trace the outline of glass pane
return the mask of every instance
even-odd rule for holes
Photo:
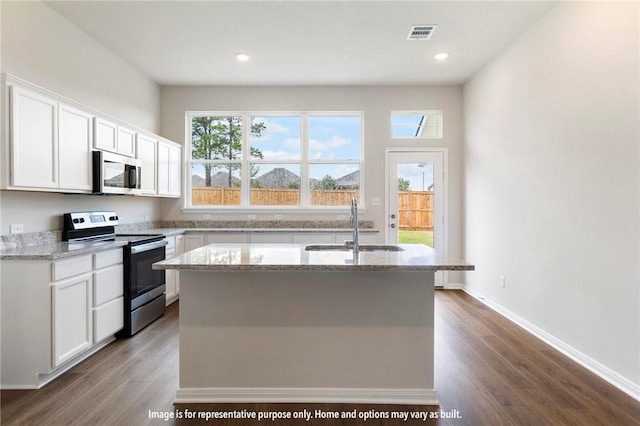
[[[241,165],[236,163],[229,163],[225,164],[193,164],[191,169],[192,189],[192,205],[240,205],[241,201]]]
[[[310,180],[310,204],[317,206],[339,206],[350,205],[352,196],[359,197],[360,177],[359,165],[355,164],[313,164],[309,166]]]
[[[391,136],[394,138],[437,138],[441,137],[441,111],[426,111],[418,113],[393,113],[391,117]]]
[[[398,223],[399,233],[398,237],[399,243],[423,244],[433,247],[433,224],[434,204],[433,200],[434,178],[434,167],[433,163],[398,164]]]
[[[201,160],[237,160],[241,159],[242,140],[242,117],[238,116],[207,116],[205,117],[192,117],[192,150],[191,155],[192,159]]]
[[[251,205],[300,205],[300,164],[267,164],[261,163],[251,165]]]
[[[301,117],[297,116],[269,116],[265,117],[251,117],[250,156],[252,160],[262,159],[267,160],[300,160],[300,153]]]
[[[361,116],[341,116],[309,116],[309,159],[314,160],[322,159],[359,160],[361,147]]]

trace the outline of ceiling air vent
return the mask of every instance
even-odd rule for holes
[[[417,25],[412,27],[406,40],[429,40],[435,30],[436,25]]]

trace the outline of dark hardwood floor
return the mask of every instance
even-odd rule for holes
[[[118,340],[40,390],[1,392],[1,425],[148,425],[190,425],[194,424],[237,425],[258,424],[258,420],[198,419],[153,419],[151,415],[184,415],[236,411],[246,413],[278,412],[293,416],[306,411],[327,416],[333,412],[346,416],[355,414],[356,419],[262,420],[259,424],[290,425],[304,424],[361,425],[431,424],[452,425],[640,425],[640,403],[626,395],[461,291],[439,290],[436,294],[436,333],[435,350],[436,386],[441,406],[338,404],[191,404],[172,405],[178,380],[178,303],[171,304],[165,316],[131,339]],[[411,413],[438,415],[439,419],[411,419]],[[395,413],[408,416],[407,420],[389,418]]]

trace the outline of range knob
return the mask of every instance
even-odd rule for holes
[[[116,216],[112,216],[108,218],[110,219],[108,220],[113,221],[118,220],[118,217]]]

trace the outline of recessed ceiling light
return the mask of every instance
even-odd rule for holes
[[[236,55],[236,59],[239,61],[244,62],[248,61],[250,58],[248,54],[244,53],[237,53]]]
[[[440,52],[435,55],[434,58],[439,61],[443,61],[447,59],[449,57],[449,53],[445,52]]]

